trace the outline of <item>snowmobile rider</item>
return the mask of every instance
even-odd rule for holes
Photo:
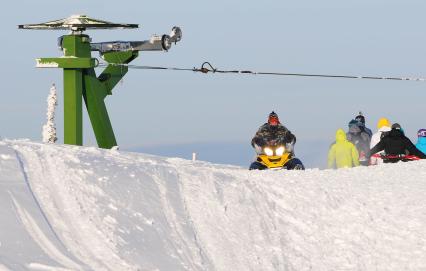
[[[408,155],[412,155],[416,156],[421,159],[426,159],[426,155],[416,148],[414,144],[405,136],[399,124],[396,123],[391,126],[391,131],[384,135],[378,144],[371,149],[370,153],[374,154],[383,150],[385,151],[384,162],[387,163],[395,163],[401,160],[405,162],[404,157]]]
[[[285,152],[287,153],[289,160],[283,164],[283,169],[292,170],[303,170],[305,169],[302,162],[294,156],[294,145],[296,142],[296,137],[284,126],[280,122],[277,114],[273,110],[269,115],[268,122],[264,124],[259,128],[251,142],[252,145],[255,149],[258,155],[263,152],[263,148],[267,146],[278,145],[285,145]],[[258,156],[256,161],[252,162],[249,168],[251,170],[261,170],[266,169],[269,167],[262,163]]]
[[[357,150],[354,144],[346,139],[346,134],[343,129],[338,129],[336,132],[336,139],[335,143],[331,145],[328,155],[328,168],[347,168],[360,165],[359,160],[359,155]]]
[[[275,141],[276,144],[284,144],[287,150],[291,151],[291,152],[294,157],[294,145],[296,142],[296,137],[284,126],[280,122],[277,114],[273,110],[269,115],[268,122],[264,124],[260,127],[251,141],[251,145],[255,148],[257,152],[263,147],[271,141]]]

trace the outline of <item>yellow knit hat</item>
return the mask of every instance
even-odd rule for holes
[[[388,119],[384,118],[383,118],[379,119],[379,120],[377,124],[377,128],[379,129],[385,126],[387,127],[391,127],[391,124]]]

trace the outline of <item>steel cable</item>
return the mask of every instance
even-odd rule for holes
[[[372,76],[366,76],[344,75],[322,74],[295,73],[273,72],[259,72],[247,70],[220,70],[215,68],[208,62],[204,62],[200,68],[184,68],[172,67],[150,66],[145,66],[126,64],[103,63],[99,63],[98,67],[105,67],[109,65],[121,66],[125,66],[131,69],[161,70],[184,71],[200,72],[205,74],[210,73],[219,73],[226,74],[226,73],[239,74],[266,75],[283,76],[314,77],[321,78],[328,78],[351,79],[361,79],[384,80],[411,81],[426,81],[426,78],[416,77],[394,77]]]

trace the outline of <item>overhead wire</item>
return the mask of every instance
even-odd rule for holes
[[[244,74],[261,75],[284,76],[308,77],[325,78],[352,79],[359,79],[382,80],[412,81],[426,81],[426,78],[418,77],[400,77],[378,76],[365,76],[347,75],[325,74],[294,73],[278,72],[263,72],[247,70],[222,70],[215,68],[208,62],[204,62],[200,68],[190,68],[168,67],[156,66],[134,65],[130,64],[108,63],[99,63],[98,67],[105,67],[109,65],[120,66],[124,66],[130,69],[158,70],[185,71],[200,72],[205,74],[210,73],[219,73],[224,74],[228,73],[233,74]]]

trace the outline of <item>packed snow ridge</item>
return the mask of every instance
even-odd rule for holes
[[[204,162],[93,148],[38,143],[22,140],[3,140],[0,144],[0,270],[252,270],[426,270],[426,161],[422,161],[338,170],[274,171],[249,171],[245,168],[212,164]]]

